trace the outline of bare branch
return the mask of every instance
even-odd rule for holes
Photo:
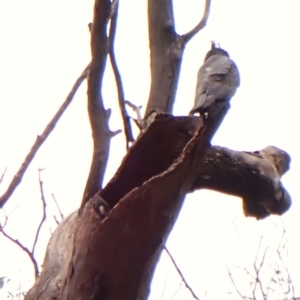
[[[263,237],[261,236],[257,250],[255,260],[253,265],[255,273],[254,276],[246,269],[248,268],[243,268],[246,274],[251,278],[249,281],[251,286],[253,285],[251,298],[247,297],[249,299],[255,300],[256,299],[261,298],[265,300],[272,298],[281,299],[289,299],[293,300],[296,299],[294,293],[294,287],[287,267],[282,256],[281,251],[285,249],[286,245],[285,236],[285,231],[283,227],[283,233],[280,241],[277,247],[276,251],[278,255],[280,261],[275,263],[276,264],[273,270],[273,274],[270,275],[270,279],[267,284],[263,284],[260,274],[263,269],[265,269],[266,261],[266,257],[269,246],[265,247],[262,251],[262,245]],[[229,276],[235,288],[241,297],[246,298],[238,289],[234,282],[232,274],[228,271]],[[262,255],[259,254],[263,251]],[[272,264],[269,265],[272,267]],[[257,293],[260,292],[260,295]],[[274,287],[273,289],[272,284]]]
[[[43,209],[43,213],[42,218],[37,229],[31,253],[34,258],[34,254],[35,250],[39,235],[41,228],[46,219],[46,202],[44,194],[43,186],[43,182],[41,179],[41,173],[43,170],[44,169],[40,169],[38,170],[39,174],[39,184],[40,188],[41,198]]]
[[[141,110],[142,106],[138,106],[127,100],[125,100],[125,104],[132,108],[134,112],[135,112],[137,117],[136,120],[134,120],[136,124],[140,130],[145,129],[144,123],[143,120],[141,113]]]
[[[283,153],[286,159],[285,163],[288,169],[289,163],[288,154],[282,150],[273,146],[269,146],[259,151],[253,152],[235,151],[227,149],[223,147],[213,146],[208,149],[197,178],[194,183],[191,190],[202,188],[210,189],[224,193],[237,196],[243,198],[243,207],[245,216],[252,216],[261,219],[265,218],[271,214],[283,215],[291,206],[291,197],[281,184],[281,175],[277,168],[276,159],[271,160],[267,159],[266,155],[260,155],[260,153],[265,153],[269,149],[276,149],[277,156]]]
[[[185,43],[190,42],[188,41],[196,35],[194,34],[196,34],[206,26],[207,21],[209,17],[211,2],[211,0],[206,0],[205,3],[205,7],[203,16],[201,20],[197,25],[196,27],[195,27],[190,31],[182,36],[183,39]]]
[[[112,0],[111,3],[111,8],[110,17],[111,19],[117,10],[118,10],[119,0]]]
[[[53,217],[57,225],[61,224],[60,223],[60,220],[59,222],[55,215],[53,215]],[[52,235],[52,232],[51,233]]]
[[[253,290],[253,294],[255,297],[255,293],[257,285],[258,283],[260,291],[264,299],[266,299],[266,295],[267,295],[264,290],[264,288],[260,278],[260,272],[265,262],[265,259],[267,251],[269,248],[270,247],[266,247],[264,250],[264,251],[263,255],[259,264],[259,266],[257,266],[258,260],[258,255],[262,246],[263,235],[262,237],[261,235],[255,259],[253,266],[254,266],[255,274],[255,282]]]
[[[283,280],[287,285],[288,290],[284,293],[289,295],[290,291],[292,295],[292,299],[293,299],[297,298],[295,296],[294,286],[287,266],[282,256],[281,251],[282,250],[287,247],[286,246],[287,242],[286,237],[286,232],[283,222],[282,225],[282,235],[280,243],[278,246],[277,251],[278,256],[282,265],[284,269],[285,270],[281,272],[283,273],[285,271],[287,278],[287,283],[283,278]],[[286,250],[287,255],[288,257],[288,250]],[[278,273],[280,272],[276,272],[276,275],[280,274]]]
[[[61,106],[52,119],[48,124],[41,135],[37,136],[37,138],[22,164],[17,172],[14,176],[11,182],[6,191],[0,198],[0,207],[1,209],[8,200],[22,180],[23,176],[36,154],[39,149],[46,140],[49,135],[55,127],[58,121],[64,112],[72,101],[74,96],[81,84],[87,76],[89,72],[89,64],[76,81],[73,86],[67,97]]]
[[[177,265],[176,262],[173,257],[169,251],[166,246],[164,248],[165,250],[169,256],[171,260],[179,275],[184,283],[186,287],[191,293],[194,299],[200,300],[195,294],[193,290],[189,285],[183,275],[181,271]]]
[[[5,168],[0,178],[0,184],[1,184],[4,178],[5,174],[7,170],[7,168]]]
[[[34,268],[35,278],[37,278],[39,274],[38,267],[38,265],[34,257],[28,248],[26,247],[20,242],[16,239],[14,239],[5,232],[3,227],[0,224],[0,232],[8,239],[15,244],[25,252],[29,257],[32,263]]]
[[[174,103],[176,94],[178,81],[184,46],[183,40],[175,33],[173,8],[171,0],[148,0],[148,23],[149,33],[150,51],[151,83],[149,99],[146,108],[145,117],[146,121],[150,115],[154,112],[172,113]]]
[[[243,299],[252,299],[252,298],[245,296],[241,293],[236,284],[233,278],[232,274],[229,269],[227,265],[226,264],[227,271],[230,279],[235,289],[239,296]]]
[[[126,139],[126,149],[130,148],[129,147],[131,142],[134,142],[131,125],[130,122],[130,118],[126,110],[125,103],[125,98],[123,85],[121,76],[116,60],[114,48],[114,43],[117,25],[119,2],[118,0],[113,2],[112,8],[109,35],[109,54],[112,67],[114,74],[117,87],[118,94],[118,98],[120,110],[123,121],[124,130]]]
[[[110,0],[96,0],[94,6],[94,16],[91,28],[91,46],[92,60],[90,66],[90,71],[88,79],[88,111],[92,132],[94,150],[90,170],[82,200],[81,207],[101,189],[109,155],[110,142],[112,135],[111,131],[109,129],[108,122],[111,111],[110,109],[106,110],[104,106],[102,92],[102,85],[104,73],[106,65],[108,50],[107,26],[111,10],[111,4]]]
[[[123,131],[121,129],[117,129],[119,130],[111,131],[111,137],[113,137],[121,133]]]
[[[172,295],[172,299],[171,297],[170,300],[174,300],[183,282],[184,281],[181,281],[173,296]]]
[[[168,275],[168,270],[167,270],[164,282],[164,285],[163,290],[161,295],[160,300],[163,300],[166,288],[166,286]]]
[[[52,192],[52,197],[56,205],[58,211],[60,215],[62,221],[64,218],[64,216],[61,210],[59,205],[58,204],[58,203],[54,194]],[[56,222],[58,222],[56,219],[55,217]]]

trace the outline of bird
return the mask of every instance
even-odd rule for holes
[[[213,41],[210,50],[206,54],[203,65],[199,69],[197,81],[194,106],[190,112],[191,115],[198,113],[205,118],[209,117],[209,113],[215,106],[223,106],[227,105],[236,92],[236,91],[240,84],[240,78],[239,71],[234,61],[230,59],[228,52],[223,49]]]

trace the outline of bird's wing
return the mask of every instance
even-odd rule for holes
[[[239,73],[237,67],[233,61],[228,57],[220,55],[214,55],[207,60],[200,69],[199,72],[198,79],[202,82],[201,87],[205,88],[206,92],[212,95],[217,99],[222,100],[222,99],[227,100],[231,98],[235,93],[237,88],[240,84],[240,80]]]
[[[237,68],[234,62],[228,57],[221,55],[213,55],[206,60],[200,69],[198,73],[198,79],[197,83],[194,108],[192,109],[191,114],[197,111],[201,111],[210,106],[217,100],[228,100],[235,94],[236,90],[240,83],[239,73]]]

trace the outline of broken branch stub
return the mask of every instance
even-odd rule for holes
[[[112,208],[107,218],[96,221],[92,213],[85,213],[85,209],[80,217],[74,241],[75,246],[64,288],[60,299],[98,299],[146,299],[149,294],[149,287],[157,262],[166,240],[176,220],[184,199],[196,177],[198,170],[211,138],[227,111],[225,110],[220,113],[220,118],[212,120],[203,125],[201,119],[196,117],[175,117],[167,115],[160,115],[137,141],[123,161],[121,166],[113,179],[99,194]]]
[[[291,199],[288,193],[284,188],[280,180],[282,175],[289,169],[290,157],[285,151],[273,146],[269,146],[259,151],[252,152],[236,151],[217,146],[213,146],[207,151],[198,175],[192,186],[192,190],[205,188],[240,197],[243,199],[243,207],[245,215],[255,217],[258,219],[262,219],[272,214],[282,215],[291,207]]]
[[[180,210],[186,193],[201,188],[208,188],[243,197],[245,213],[261,218],[272,213],[282,214],[290,206],[290,199],[280,183],[280,176],[288,170],[289,156],[277,147],[268,147],[261,151],[252,153],[234,151],[219,147],[212,147],[207,150],[210,139],[224,115],[215,122],[202,124],[201,119],[196,117],[173,117],[169,115],[158,115],[156,119],[140,137],[129,151],[116,174],[99,195],[111,209],[107,217],[100,216],[92,201],[88,201],[84,207],[81,215],[69,221],[73,225],[67,228],[64,222],[58,228],[51,239],[43,266],[43,272],[37,282],[28,295],[35,289],[35,294],[39,297],[26,297],[27,300],[40,299],[51,294],[61,300],[74,299],[146,299],[149,293],[149,287],[158,258]],[[57,238],[66,228],[68,229],[69,243],[73,245],[67,249],[63,240]],[[288,202],[281,201],[280,195],[284,195]],[[63,265],[61,257],[66,258]],[[58,243],[53,247],[54,240]]]

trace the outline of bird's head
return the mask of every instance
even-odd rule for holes
[[[205,61],[210,57],[214,55],[221,55],[229,57],[229,56],[228,52],[221,48],[219,44],[214,41],[211,41],[211,50],[208,52],[207,53],[204,60]]]

